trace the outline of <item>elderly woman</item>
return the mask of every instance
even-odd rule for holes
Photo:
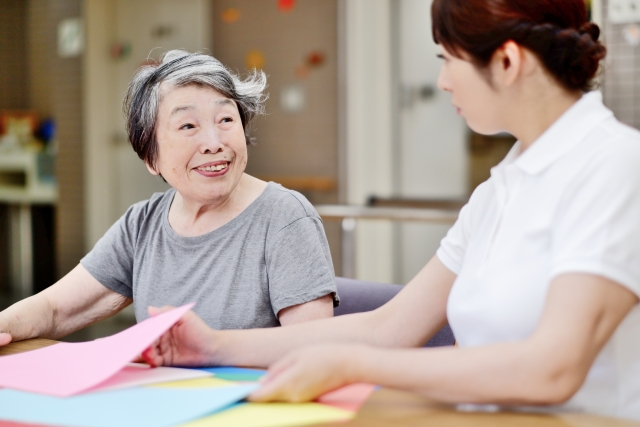
[[[320,218],[310,203],[301,195],[272,182],[267,183],[246,174],[249,122],[263,109],[265,81],[264,73],[255,73],[244,81],[233,75],[218,61],[210,56],[170,50],[159,65],[142,67],[135,75],[126,93],[124,108],[130,142],[151,173],[165,179],[173,188],[134,205],[119,219],[74,270],[45,291],[17,303],[0,314],[0,344],[35,337],[58,338],[116,313],[133,302],[137,321],[146,318],[148,305],[196,303],[195,310],[210,326],[216,329],[270,327],[332,316],[334,303],[338,302],[330,253]]]
[[[519,140],[501,164],[493,169],[489,180],[478,187],[431,261],[391,302],[374,311],[267,330],[213,331],[191,312],[143,354],[153,364],[235,364],[247,366],[269,366],[270,371],[252,400],[308,400],[345,384],[362,381],[418,392],[442,402],[474,404],[486,409],[515,405],[549,411],[581,411],[640,420],[640,133],[620,123],[602,103],[600,93],[587,93],[605,52],[597,25],[587,22],[584,0],[433,0],[432,13],[434,41],[441,44],[442,67],[438,86],[451,94],[454,106],[473,130],[487,135],[506,130]],[[458,341],[458,347],[431,349],[419,348],[448,321]]]

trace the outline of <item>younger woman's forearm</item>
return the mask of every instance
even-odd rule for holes
[[[558,370],[544,360],[537,360],[532,356],[537,353],[526,341],[466,349],[447,347],[428,349],[382,349],[363,346],[355,349],[349,363],[355,381],[375,383],[387,387],[416,392],[440,402],[451,403],[494,403],[506,405],[526,405],[557,404],[567,399],[573,392],[577,380],[571,371],[564,375],[554,375]]]
[[[267,367],[293,349],[308,345],[322,343],[363,343],[373,345],[384,345],[385,338],[378,336],[375,325],[376,319],[374,312],[369,312],[317,320],[288,326],[264,329],[212,331],[210,350],[213,365],[231,365],[257,367]]]

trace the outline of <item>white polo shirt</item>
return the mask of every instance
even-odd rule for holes
[[[603,104],[600,92],[593,92],[585,95],[524,152],[519,141],[500,164],[491,170],[491,178],[477,188],[455,224],[442,241],[436,255],[457,277],[450,294],[447,309],[449,323],[460,346],[467,347],[527,339],[535,330],[541,317],[549,285],[553,278],[563,273],[578,272],[600,275],[619,283],[640,296],[640,132],[621,124]],[[636,306],[623,321],[597,358],[582,388],[562,409],[576,410],[640,420],[640,306]]]

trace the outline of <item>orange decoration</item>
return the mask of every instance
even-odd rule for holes
[[[304,79],[308,77],[310,73],[310,68],[305,64],[299,65],[301,66],[296,67],[295,72],[296,77],[300,79]]]
[[[245,58],[245,62],[246,68],[251,69],[255,68],[256,69],[262,69],[265,63],[265,59],[264,55],[261,51],[257,50],[253,50],[248,52]]]
[[[221,16],[223,21],[224,22],[230,24],[237,22],[239,19],[241,14],[239,9],[234,8],[228,8],[223,11]]]
[[[285,12],[286,13],[292,11],[295,7],[295,0],[278,0],[278,8],[281,12]]]

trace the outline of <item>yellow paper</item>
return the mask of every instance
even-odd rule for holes
[[[226,380],[213,377],[205,377],[196,379],[176,381],[154,384],[149,387],[174,388],[201,388],[224,387],[233,385],[237,385],[239,383]]]
[[[275,427],[298,426],[327,422],[344,421],[354,418],[356,414],[352,412],[316,403],[248,403],[233,407],[213,415],[184,424],[180,427]]]

